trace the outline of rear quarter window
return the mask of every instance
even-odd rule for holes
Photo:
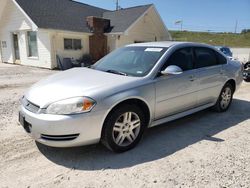
[[[227,60],[224,56],[219,53],[215,51],[215,53],[217,57],[218,64],[227,64]]]

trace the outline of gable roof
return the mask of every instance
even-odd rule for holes
[[[111,11],[89,5],[71,0],[15,0],[18,4],[31,19],[38,27],[38,28],[63,30],[79,32],[85,32],[89,33],[91,32],[87,26],[86,19],[88,16],[92,16],[104,18],[110,20],[111,24],[110,32],[124,32],[152,5],[147,5],[128,8],[117,11]]]
[[[39,28],[64,30],[80,32],[90,32],[87,26],[86,21],[86,16],[93,16],[102,17],[103,13],[107,11],[107,10],[96,7],[81,3],[69,0],[15,0],[19,5],[33,21]]]
[[[136,20],[140,18],[140,16],[144,14],[152,5],[153,4],[148,4],[150,5],[146,5],[128,8],[115,11],[104,12],[103,17],[103,18],[111,20],[111,24],[112,28],[111,32],[115,32],[113,33],[119,32],[123,32],[127,30]]]

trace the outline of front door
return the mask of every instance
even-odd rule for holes
[[[20,62],[20,54],[18,40],[18,35],[17,34],[13,34],[13,39],[14,53],[14,62],[16,63]]]
[[[197,107],[198,84],[197,75],[197,71],[194,67],[193,58],[192,48],[183,48],[178,50],[171,55],[162,69],[164,69],[170,65],[175,65],[179,67],[183,70],[183,74],[173,75],[165,75],[156,78],[155,88],[156,86],[156,97],[155,116],[155,120],[159,120],[159,119],[179,113],[183,112],[190,109]]]

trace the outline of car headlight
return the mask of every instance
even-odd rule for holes
[[[71,98],[63,100],[50,104],[46,110],[46,113],[49,114],[66,115],[83,113],[88,112],[92,110],[96,103],[93,99],[86,97],[78,97],[74,98]]]

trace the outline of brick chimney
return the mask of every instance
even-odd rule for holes
[[[107,54],[107,36],[103,34],[109,29],[110,29],[110,20],[96,17],[90,16],[91,17],[87,17],[86,22],[87,20],[87,25],[92,33],[93,33],[93,35],[89,37],[89,48],[90,54],[95,62],[97,61]]]
[[[87,24],[89,28],[92,31],[90,32],[97,33],[103,33],[109,29],[110,27],[110,20],[97,17],[92,16],[88,16],[90,17],[87,17]]]

